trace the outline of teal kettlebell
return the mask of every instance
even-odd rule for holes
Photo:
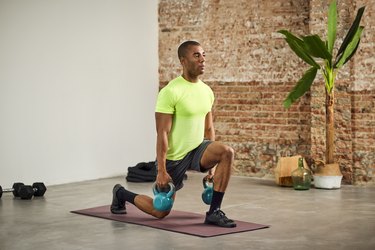
[[[205,176],[202,181],[203,181],[203,187],[204,189],[202,193],[202,199],[205,204],[210,205],[212,200],[213,190],[213,183],[212,185],[208,185],[209,181],[208,181]]]
[[[175,185],[174,187],[173,183],[169,183],[169,186],[170,188],[168,192],[160,192],[157,187],[157,185],[155,182],[152,187],[154,195],[155,196],[153,200],[153,206],[156,210],[161,211],[170,211],[173,205],[174,200],[173,202],[172,196],[174,195],[175,191]]]

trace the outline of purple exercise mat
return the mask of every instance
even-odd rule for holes
[[[236,220],[237,227],[233,228],[225,228],[204,224],[205,215],[195,213],[173,210],[171,212],[165,219],[157,219],[144,213],[131,204],[127,204],[127,214],[121,215],[111,214],[109,205],[90,208],[86,209],[71,211],[73,213],[90,216],[123,222],[146,226],[159,229],[192,235],[202,237],[210,237],[222,235],[268,228],[270,226],[265,225],[241,221]]]

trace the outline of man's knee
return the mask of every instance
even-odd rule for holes
[[[235,152],[233,148],[229,146],[225,145],[224,144],[224,148],[223,152],[222,157],[227,160],[233,160],[234,158]]]

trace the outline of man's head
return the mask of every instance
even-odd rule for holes
[[[178,51],[178,57],[181,61],[181,58],[185,57],[187,53],[188,47],[191,46],[201,46],[200,43],[199,43],[195,41],[186,41],[184,42],[179,46]]]
[[[205,65],[205,52],[199,43],[195,41],[186,41],[179,46],[178,51],[178,56],[182,66],[183,66],[183,75],[187,80],[194,81],[198,80],[198,76],[204,73]]]

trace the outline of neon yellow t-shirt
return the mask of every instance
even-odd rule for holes
[[[168,83],[159,93],[156,105],[156,112],[169,114],[173,114],[173,121],[171,131],[169,135],[168,142],[169,145],[167,153],[167,160],[180,160],[189,152],[197,147],[204,140],[205,118],[207,113],[211,111],[214,100],[214,94],[210,87],[200,80],[196,83],[187,82],[181,75]]]

